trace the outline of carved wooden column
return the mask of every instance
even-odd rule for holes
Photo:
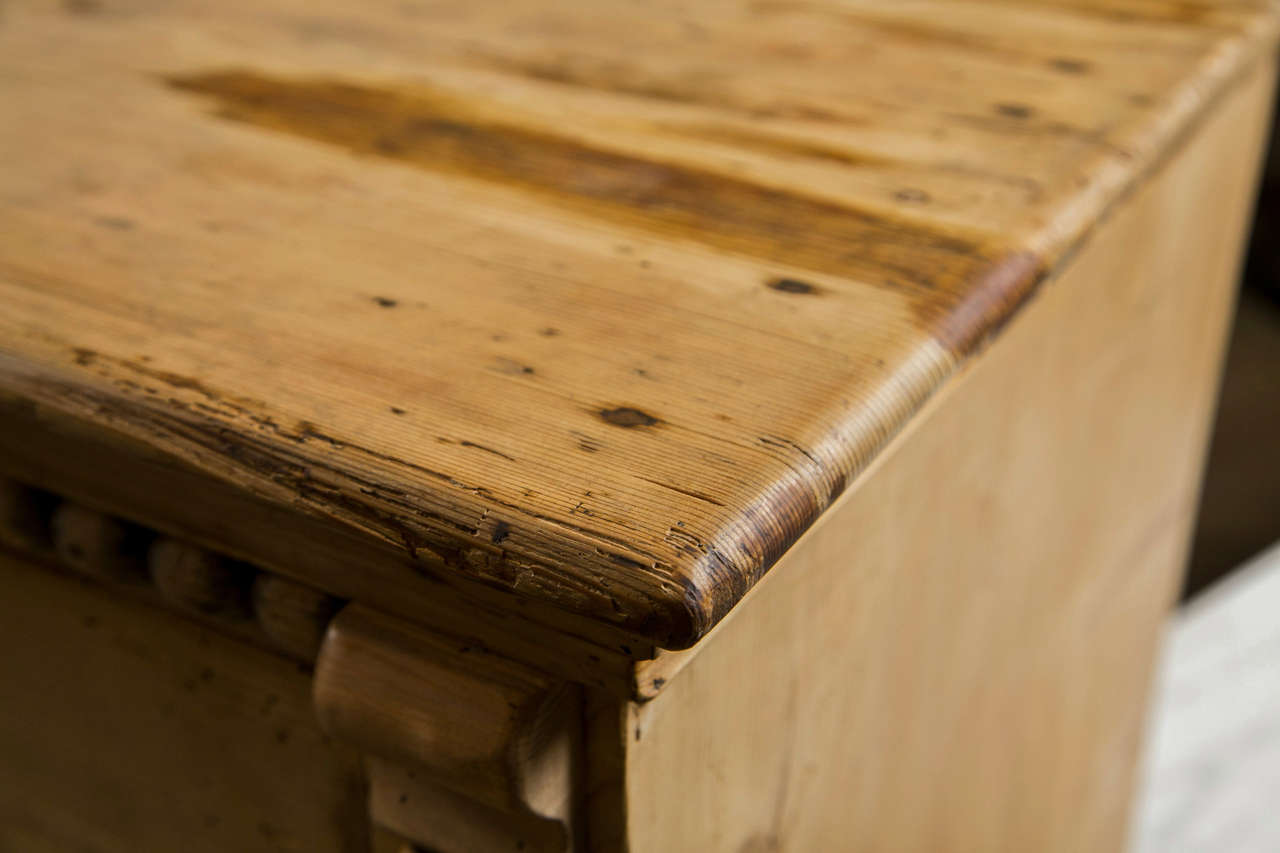
[[[579,761],[581,714],[579,690],[572,686],[477,648],[470,648],[408,622],[353,603],[331,622],[316,665],[315,696],[320,723],[327,732],[366,752],[370,782],[370,812],[375,823],[442,853],[507,849],[557,853],[574,850],[574,784]]]

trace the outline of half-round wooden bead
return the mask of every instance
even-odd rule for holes
[[[245,567],[208,550],[169,538],[162,538],[153,543],[149,551],[148,566],[154,583],[164,598],[180,607],[204,613],[247,614],[247,594],[252,572]]]
[[[261,573],[254,580],[252,594],[254,614],[264,633],[280,650],[306,661],[313,661],[319,649],[328,623],[341,607],[342,602],[321,591],[277,575]]]
[[[83,574],[115,580],[139,579],[145,576],[145,553],[142,533],[122,521],[108,515],[68,501],[63,503],[54,511],[49,524],[54,548],[61,562],[69,568]]]

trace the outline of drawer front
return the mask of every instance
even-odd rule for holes
[[[309,668],[150,605],[49,570],[24,556],[0,553],[0,758],[0,851],[19,853],[225,851],[295,851],[345,853],[368,850],[370,841],[364,775],[357,752],[326,737],[316,724]]]

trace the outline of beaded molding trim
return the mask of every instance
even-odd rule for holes
[[[123,587],[248,640],[262,642],[292,659],[308,664],[314,662],[329,622],[345,602],[313,587],[38,489],[0,477],[0,543],[52,559],[73,573],[116,587]]]

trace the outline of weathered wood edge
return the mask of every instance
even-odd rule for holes
[[[765,545],[767,558],[754,569],[755,576],[745,588],[724,596],[726,583],[717,579],[724,569],[714,552],[699,560],[685,592],[694,634],[677,642],[657,642],[662,649],[676,652],[689,649],[708,634],[758,580],[865,471],[909,424],[914,423],[926,406],[970,360],[992,342],[1040,288],[1051,282],[1120,204],[1173,157],[1213,111],[1225,93],[1245,79],[1258,62],[1275,50],[1280,24],[1269,18],[1241,39],[1227,42],[1169,95],[1167,109],[1155,115],[1151,127],[1117,152],[1101,156],[1092,180],[1083,189],[1080,198],[1037,231],[1024,236],[1025,251],[1014,251],[982,273],[964,300],[936,328],[933,341],[951,356],[949,367],[893,424],[883,424],[882,440],[862,459],[843,460],[852,467],[842,478],[844,484],[823,506],[807,508],[802,520]],[[651,696],[655,686],[641,674],[650,665],[641,663],[634,687],[637,697]],[[769,510],[786,519],[791,508],[783,495]]]
[[[298,515],[320,516],[377,545],[395,544],[417,554],[435,555],[446,568],[474,579],[476,586],[513,590],[521,580],[520,597],[605,624],[670,650],[690,647],[707,634],[866,467],[966,360],[981,350],[1087,238],[1092,228],[1172,152],[1225,90],[1234,83],[1275,40],[1276,21],[1261,17],[1249,32],[1224,42],[1168,95],[1166,107],[1114,151],[1100,154],[1079,194],[1034,232],[1018,236],[1019,248],[978,274],[963,300],[932,331],[920,360],[932,366],[905,383],[873,429],[836,424],[866,437],[859,442],[825,441],[813,470],[767,488],[754,504],[738,508],[738,518],[696,554],[686,554],[673,582],[615,585],[607,594],[584,587],[582,578],[617,576],[617,563],[628,560],[625,547],[601,548],[552,525],[536,525],[533,535],[541,539],[538,553],[520,553],[514,541],[497,550],[484,536],[471,547],[435,549],[396,519],[366,517],[358,524],[326,514],[322,501],[287,495],[289,485],[272,474],[294,464],[290,459],[272,458],[271,448],[250,435],[238,435],[221,423],[206,423],[196,415],[158,411],[48,372],[34,373],[14,358],[0,358],[0,370],[22,399],[40,400],[76,418],[99,418],[165,444],[193,445],[206,457],[218,447],[237,459],[240,476],[210,465],[206,473],[270,501],[287,502]],[[568,584],[564,566],[572,565],[577,581]],[[262,465],[246,465],[248,456]]]
[[[1178,152],[1213,113],[1222,96],[1247,78],[1260,62],[1268,60],[1277,47],[1273,43],[1267,48],[1249,55],[1238,65],[1230,66],[1230,73],[1223,73],[1220,87],[1203,95],[1203,109],[1191,112],[1191,103],[1187,104],[1183,122],[1168,124],[1168,144],[1157,150],[1145,169],[1135,175],[1130,183],[1116,187],[1115,194],[1098,220],[1080,232],[1075,242],[1061,252],[1055,264],[1042,275],[1035,286],[1051,285],[1061,270],[1088,242],[1100,224],[1133,193],[1141,181],[1154,177]],[[636,661],[630,690],[633,700],[642,704],[655,698],[695,657],[700,645],[726,624],[721,617],[699,641],[698,645],[681,648],[663,647],[653,658]],[[885,441],[880,453],[868,462],[859,476],[867,476],[892,454],[893,447],[908,439],[914,430],[928,420],[930,413],[945,402],[953,383],[945,383],[920,406],[909,421]],[[994,329],[983,340],[976,342],[979,349],[992,342],[1000,330]],[[952,378],[965,372],[970,365],[960,362]],[[850,496],[854,486],[852,482],[841,497]],[[807,536],[816,530],[811,525],[801,534]],[[757,592],[754,586],[743,598]],[[1268,33],[1274,41],[1276,33]],[[1011,315],[1001,322],[1009,322]]]
[[[355,536],[344,526],[274,506],[198,472],[180,460],[78,419],[0,395],[0,476],[44,491],[45,506],[31,507],[29,500],[14,507],[15,512],[29,511],[47,553],[49,514],[60,500],[70,500],[135,525],[217,552],[313,587],[343,601],[355,600],[455,636],[461,646],[492,650],[571,681],[625,695],[633,659],[653,656],[654,649],[640,638],[541,604],[520,600],[508,592],[476,585],[433,566],[420,565],[392,547]]]

